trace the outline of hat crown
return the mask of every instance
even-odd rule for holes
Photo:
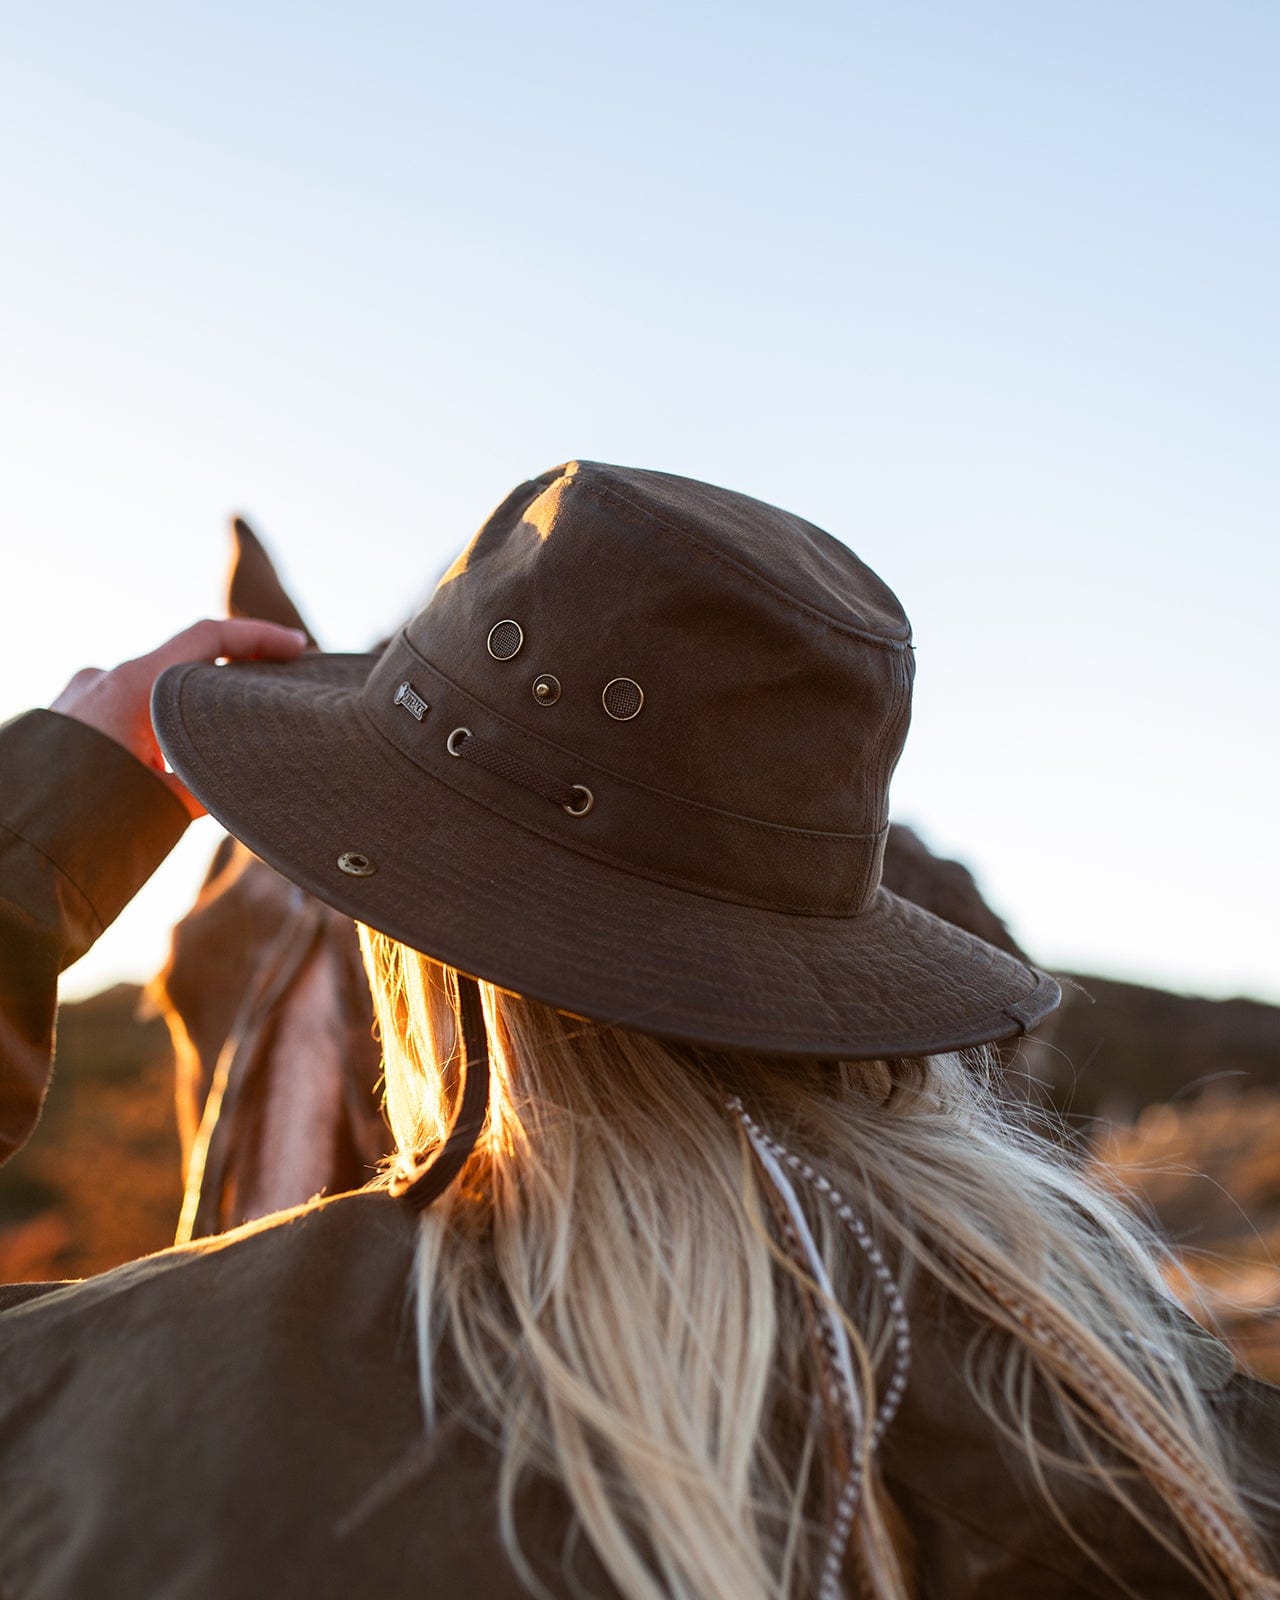
[[[887,782],[908,728],[912,660],[907,616],[889,588],[846,547],[807,521],[747,496],[672,475],[577,461],[520,486],[488,518],[407,631],[422,654],[505,717],[623,776],[693,801],[792,827],[866,834],[887,825]],[[602,709],[604,687],[617,678],[632,680],[644,694],[642,712],[620,723]],[[499,660],[485,647],[491,629],[506,618],[518,624],[524,636],[518,656]],[[554,712],[539,703],[532,686],[545,673],[559,681]]]
[[[893,593],[851,551],[811,523],[746,496],[667,474],[576,461],[521,486],[494,511],[375,669],[365,694],[373,720],[424,770],[496,811],[575,850],[682,887],[781,910],[847,915],[865,907],[879,883],[890,779],[908,724],[912,665],[907,619]],[[573,789],[587,811],[554,805],[520,785],[532,770]],[[489,771],[455,761],[465,737],[441,744],[458,727],[484,742]],[[437,707],[425,724],[391,712],[408,694]]]

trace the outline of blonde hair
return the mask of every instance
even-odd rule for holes
[[[498,1523],[507,1553],[532,1592],[541,1588],[518,1540],[515,1494],[529,1473],[557,1480],[610,1579],[628,1600],[774,1600],[816,1592],[843,1456],[831,1441],[813,1313],[828,1298],[780,1242],[776,1199],[727,1100],[736,1095],[750,1118],[850,1199],[911,1305],[932,1294],[960,1311],[971,1329],[964,1379],[994,1433],[1022,1451],[1030,1478],[1081,1547],[1105,1569],[1108,1551],[1089,1548],[1056,1498],[1063,1483],[1086,1483],[1121,1506],[1218,1596],[1280,1596],[1262,1564],[1233,1449],[1198,1388],[1202,1344],[1164,1293],[1157,1242],[998,1098],[994,1057],[983,1051],[874,1062],[789,1060],[680,1046],[581,1019],[482,983],[492,1065],[489,1124],[456,1183],[422,1215],[416,1279],[421,1387],[429,1427],[438,1416],[439,1343],[447,1340],[500,1448]],[[383,1048],[387,1108],[401,1161],[421,1161],[445,1139],[458,1088],[457,973],[363,926],[359,931]],[[810,1204],[806,1214],[852,1351],[865,1444],[894,1330],[883,1287],[829,1205]],[[867,1450],[849,1560],[866,1594],[902,1600],[912,1592],[910,1538]]]

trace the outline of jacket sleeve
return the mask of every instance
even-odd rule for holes
[[[37,1122],[51,1072],[58,974],[90,948],[177,842],[189,821],[185,808],[164,782],[116,741],[79,721],[49,710],[34,710],[0,725],[0,1163],[22,1145]]]

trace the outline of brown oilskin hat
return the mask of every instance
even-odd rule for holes
[[[908,728],[913,665],[909,624],[894,594],[841,543],[805,520],[743,495],[663,473],[577,461],[521,485],[499,506],[441,580],[432,598],[379,655],[310,654],[286,664],[180,665],[160,676],[151,701],[156,733],[171,767],[214,816],[272,866],[331,906],[469,974],[573,1013],[692,1043],[849,1058],[928,1053],[1005,1038],[1032,1028],[1060,999],[1054,980],[880,887],[890,777]]]

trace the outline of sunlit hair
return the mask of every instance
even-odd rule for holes
[[[629,1600],[773,1600],[816,1593],[836,1471],[814,1350],[814,1284],[781,1246],[776,1194],[763,1178],[727,1096],[852,1200],[912,1303],[942,1295],[975,1331],[962,1363],[971,1392],[993,1429],[1025,1454],[1029,1478],[1052,1505],[1063,1483],[1094,1480],[1219,1595],[1280,1595],[1261,1565],[1239,1464],[1197,1385],[1204,1346],[1164,1295],[1157,1246],[1126,1211],[1085,1182],[1067,1157],[999,1104],[994,1058],[981,1051],[869,1063],[797,1061],[683,1047],[580,1019],[482,984],[493,1070],[489,1126],[458,1180],[422,1217],[417,1282],[421,1382],[428,1427],[440,1409],[441,1343],[450,1345],[500,1447],[499,1516],[503,1545],[532,1591],[540,1587],[517,1536],[515,1494],[529,1472],[558,1480],[609,1577]],[[384,1053],[387,1109],[402,1161],[423,1159],[445,1138],[458,1084],[455,972],[364,927],[359,931]],[[816,1196],[805,1195],[805,1212],[843,1313],[866,1417],[873,1415],[892,1335],[885,1301],[847,1232]],[[870,1595],[904,1600],[911,1592],[911,1548],[904,1524],[873,1466],[866,1477],[846,1569]],[[1104,1569],[1110,1555],[1072,1535]]]

